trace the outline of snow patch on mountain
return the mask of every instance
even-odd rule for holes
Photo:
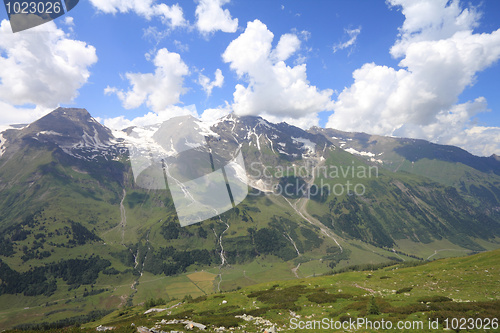
[[[96,161],[101,159],[108,160],[116,160],[121,153],[120,149],[125,147],[112,136],[101,137],[97,129],[93,128],[91,133],[84,131],[79,140],[74,138],[68,138],[67,135],[52,131],[42,131],[36,134],[33,138],[42,141],[49,140],[55,143],[68,155],[80,159],[90,161]]]
[[[278,152],[281,154],[291,156],[295,158],[297,158],[299,155],[295,153],[288,153],[282,150],[278,149]]]
[[[59,136],[63,136],[65,135],[54,131],[41,131],[36,134],[37,137],[41,135],[52,135]]]
[[[292,139],[294,142],[295,143],[301,143],[304,149],[308,151],[309,153],[314,154],[316,149],[316,144],[309,140],[301,137],[298,138],[292,137]]]
[[[57,143],[66,154],[80,159],[91,160],[102,157],[107,160],[110,158],[114,159],[116,154],[113,149],[109,149],[118,143],[114,140],[102,139],[99,137],[99,133],[96,128],[92,128],[93,132],[90,134],[85,130],[81,140],[75,143],[69,144],[63,142]],[[53,131],[45,131],[37,133],[37,137],[40,135],[38,134],[64,137],[64,135]]]
[[[0,125],[0,133],[3,133],[7,131],[8,130],[21,130],[27,127],[29,127],[29,124],[18,124],[14,125]]]
[[[0,125],[0,157],[3,155],[7,147],[7,141],[4,135],[7,130],[21,130],[25,128],[30,125],[19,124],[17,125]]]
[[[352,154],[363,156],[371,157],[375,157],[376,155],[374,153],[361,151],[361,152],[356,150],[353,148],[348,148],[344,150]]]
[[[256,189],[264,193],[272,193],[273,191],[272,184],[269,184],[264,181],[262,179],[258,179],[256,180],[251,178],[251,177],[247,177],[248,185],[255,189]]]
[[[265,120],[261,118],[258,121],[258,125],[260,125],[266,127],[270,129],[275,129],[274,127]]]
[[[209,122],[204,122],[197,120],[196,119],[196,124],[198,125],[200,132],[200,134],[206,137],[207,136],[211,136],[219,138],[219,135],[212,130],[211,128],[220,122],[220,119],[216,121],[211,123]]]
[[[184,144],[189,147],[195,149],[193,148],[197,148],[203,145],[200,144],[198,143],[189,142],[186,138]],[[172,145],[173,147],[173,143],[172,141]]]
[[[256,145],[259,151],[261,151],[260,140],[259,142],[260,136],[263,134],[258,135],[256,132],[256,127],[260,124],[258,124],[252,129],[251,129],[248,127],[247,126],[248,133],[245,139],[251,140],[252,136],[254,136],[256,140]]]
[[[3,138],[3,133],[0,133],[0,157],[4,154],[6,147],[6,141],[4,137]]]
[[[172,156],[178,153],[173,146],[173,142],[171,142],[171,149],[168,151],[154,140],[153,135],[159,130],[159,125],[153,125],[155,126],[139,127],[135,127],[129,131],[130,133],[128,134],[124,131],[113,131],[114,137],[122,140],[127,148],[133,147],[136,149],[143,151],[148,151],[152,153],[156,153],[161,155]]]
[[[272,149],[273,153],[276,153],[274,149],[272,140],[268,138],[270,137],[267,136],[267,133],[265,136],[268,141],[269,141],[271,146],[271,151]]]
[[[369,161],[377,163],[383,164],[383,161],[375,158],[376,154],[369,152],[361,151],[361,152],[356,150],[353,148],[346,148],[348,149],[343,149],[347,152],[352,154],[366,157],[370,157]],[[379,155],[380,157],[380,154]]]
[[[196,142],[195,138],[212,137],[221,138],[218,134],[212,130],[213,127],[226,120],[235,121],[227,116],[212,122],[204,122],[194,118],[184,117],[180,117],[179,122],[175,124],[175,119],[169,120],[169,125],[166,123],[152,125],[144,127],[135,127],[120,131],[113,131],[113,135],[122,141],[122,144],[140,154],[152,154],[158,158],[161,156],[166,157],[175,156],[180,152],[186,150],[186,147],[193,149],[203,146],[202,142]],[[163,134],[178,130],[187,126],[191,123],[194,129],[197,134],[190,138],[181,138],[179,142],[171,136],[169,141],[168,136],[165,138],[167,142],[160,143],[162,135],[158,136],[159,130],[164,131],[168,131]],[[164,126],[172,126],[167,129]]]
[[[290,154],[282,150],[278,149],[278,152],[285,155],[290,155]]]

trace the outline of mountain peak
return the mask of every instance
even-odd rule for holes
[[[45,116],[32,123],[27,127],[18,132],[17,138],[35,140],[39,142],[55,144],[71,155],[83,156],[81,151],[91,151],[97,149],[108,147],[113,142],[113,136],[110,130],[95,120],[86,109],[74,108],[63,108],[59,107]]]
[[[85,120],[92,117],[91,116],[90,114],[86,109],[82,108],[67,108],[59,107],[50,113],[54,116],[64,117],[70,119],[74,119]]]
[[[96,125],[97,123],[86,109],[72,108],[64,108],[60,107],[36,121],[32,123],[29,127],[31,131],[29,132],[51,131],[70,136],[82,136],[84,132],[84,128],[89,126],[89,124]]]

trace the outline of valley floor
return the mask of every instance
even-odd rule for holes
[[[207,326],[207,332],[216,332],[219,327],[244,332],[278,332],[329,332],[343,330],[340,325],[350,331],[367,332],[387,331],[392,332],[436,332],[448,328],[464,327],[469,331],[498,331],[500,315],[500,288],[497,280],[500,275],[500,249],[466,257],[443,259],[428,263],[409,262],[385,267],[381,265],[370,270],[348,272],[332,275],[276,281],[243,288],[235,291],[167,301],[152,298],[147,303],[150,307],[163,310],[148,311],[148,306],[125,307],[110,314],[101,319],[74,329],[53,329],[46,332],[94,332],[98,326],[113,327],[113,332],[133,332],[186,331],[186,324],[199,323]],[[206,272],[199,272],[186,276],[201,290],[213,280],[216,275]],[[397,325],[406,325],[406,329],[397,329]],[[339,329],[327,325],[338,325]],[[479,325],[483,326],[482,330],[477,329]]]

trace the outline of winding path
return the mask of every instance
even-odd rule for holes
[[[300,267],[301,263],[298,264],[298,265],[291,270],[295,276],[296,278],[300,278],[298,275],[297,271]]]

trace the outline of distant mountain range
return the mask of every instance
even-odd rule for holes
[[[208,125],[192,117],[178,117],[154,126],[113,131],[96,121],[85,109],[59,109],[29,125],[13,127],[0,134],[0,305],[0,313],[8,309],[8,298],[17,295],[17,308],[30,307],[27,316],[53,311],[34,306],[67,300],[66,311],[79,313],[93,309],[137,304],[159,293],[165,298],[200,295],[220,290],[228,290],[270,280],[304,277],[355,264],[439,258],[500,248],[500,160],[499,156],[477,157],[457,147],[439,145],[420,140],[376,136],[314,127],[307,131],[284,123],[274,124],[258,117],[228,115]],[[174,139],[187,132],[205,137],[215,161],[230,160],[240,150],[245,162],[249,191],[247,198],[235,208],[197,224],[182,228],[178,221],[173,199],[168,189],[148,189],[138,183],[130,162],[129,145],[146,146],[152,153],[173,154],[182,144],[201,150],[183,135],[184,141]],[[191,280],[188,274],[201,270],[211,273],[212,278],[202,281]],[[16,315],[0,315],[0,328],[10,326]],[[171,146],[158,146],[158,140],[167,138]]]

